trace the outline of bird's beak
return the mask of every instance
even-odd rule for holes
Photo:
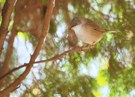
[[[70,30],[78,24],[73,21],[72,20],[69,26],[69,28]]]
[[[77,25],[78,24],[71,21],[70,25],[70,29],[71,28]]]
[[[72,28],[70,24],[68,28],[70,31]]]
[[[70,23],[69,29],[71,29],[81,23],[81,22],[79,17],[75,17],[75,19],[74,17]]]

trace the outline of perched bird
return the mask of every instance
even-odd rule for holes
[[[71,21],[69,29],[72,29],[75,33],[78,39],[85,43],[87,43],[91,45],[94,45],[101,40],[101,39],[105,33],[106,31],[104,30],[98,25],[94,22],[92,20],[81,17],[76,17]]]

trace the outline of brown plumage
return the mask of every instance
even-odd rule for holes
[[[78,39],[79,39],[85,43],[92,44],[94,44],[100,41],[103,36],[105,31],[98,25],[96,23],[89,19],[87,19],[80,17],[75,17],[71,22],[70,27],[69,28],[73,30],[75,33]]]

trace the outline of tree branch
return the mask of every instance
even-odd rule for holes
[[[27,67],[23,73],[23,74],[19,76],[16,80],[5,89],[2,91],[0,91],[0,97],[3,97],[7,95],[11,92],[23,81],[30,71],[34,63],[34,62],[38,55],[43,43],[46,36],[48,32],[50,25],[50,21],[54,6],[55,6],[55,0],[49,0],[48,3],[49,1],[47,8],[48,6],[47,11],[45,17],[43,29],[42,31],[43,31],[41,35],[38,43],[33,55],[31,57],[30,61],[27,65]]]
[[[12,55],[13,49],[13,45],[15,37],[17,33],[16,27],[18,23],[17,19],[18,15],[17,16],[15,11],[14,23],[11,31],[11,34],[8,41],[7,51],[6,52],[4,61],[1,68],[2,68],[0,72],[0,77],[4,75],[10,71],[9,66],[10,59]],[[4,84],[5,83],[6,83],[5,79],[1,80],[0,81],[0,89]],[[16,2],[16,4],[17,4],[17,3]]]
[[[15,0],[6,0],[6,1],[2,10],[2,23],[0,29],[0,55],[1,55],[3,47],[4,42],[8,31],[8,27],[10,20],[11,14],[13,9],[14,3]]]
[[[66,51],[51,58],[50,59],[42,60],[34,62],[34,65],[36,63],[40,63],[52,61],[59,59],[65,55],[73,52],[77,52],[89,50],[90,49],[85,47],[81,46],[83,47],[76,47]],[[25,64],[13,69],[4,75],[0,77],[0,81],[7,76],[12,73],[24,67],[27,67],[29,65],[25,63]]]

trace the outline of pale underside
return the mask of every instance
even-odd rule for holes
[[[100,41],[103,35],[103,33],[102,32],[97,30],[98,29],[95,29],[92,27],[82,24],[78,25],[72,28],[75,32],[75,33],[78,38],[79,39],[85,43],[91,44],[95,43],[94,44]]]

